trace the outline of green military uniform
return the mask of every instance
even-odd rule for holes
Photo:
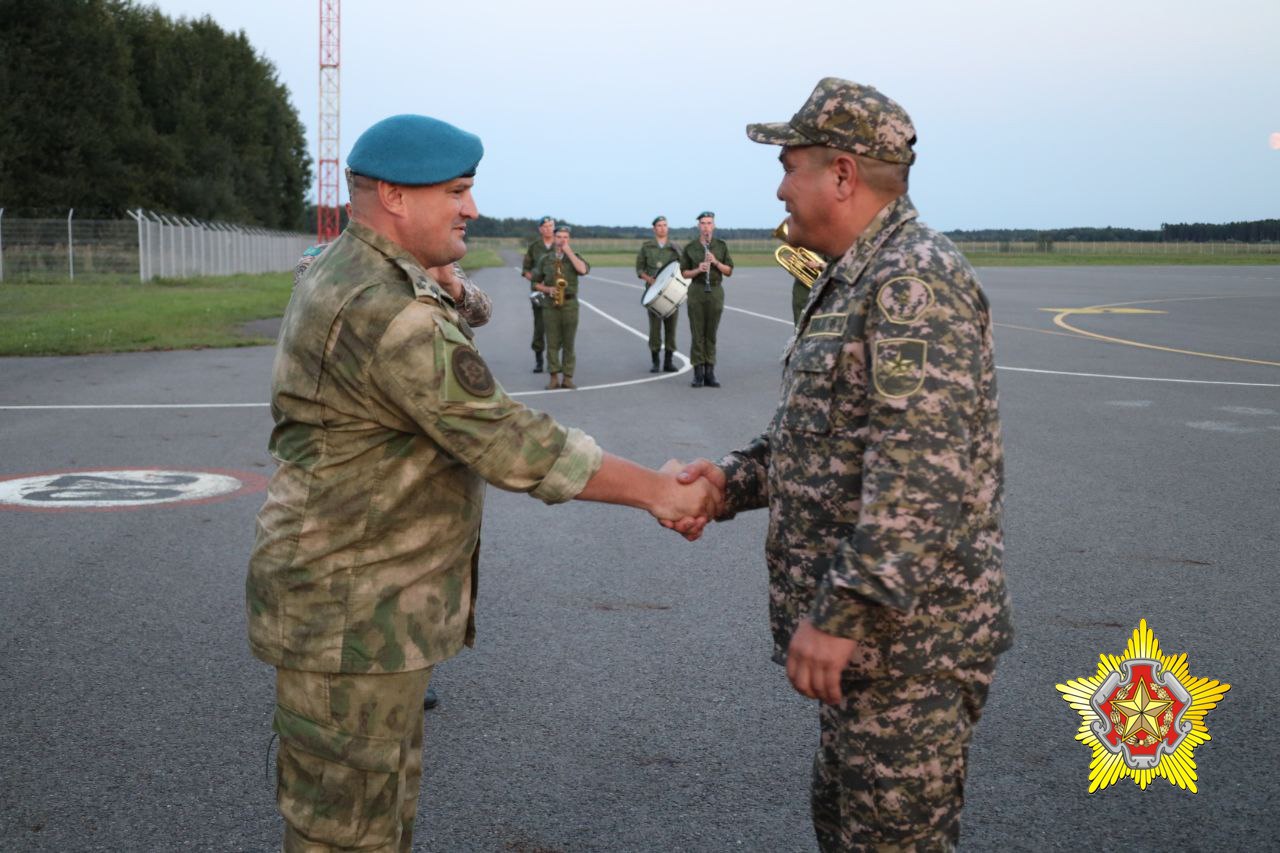
[[[692,278],[687,299],[687,306],[692,338],[690,358],[693,365],[714,365],[716,361],[716,343],[718,326],[723,312],[724,298],[722,283],[724,275],[714,265],[704,274],[698,274]],[[682,269],[687,270],[695,268],[703,262],[706,248],[698,239],[694,239],[685,246],[681,256]],[[722,264],[733,268],[734,262],[724,241],[713,236],[709,248],[713,256]]]
[[[663,245],[659,245],[656,239],[649,239],[642,244],[636,258],[635,267],[637,277],[642,278],[646,274],[654,278],[665,266],[674,261],[679,261],[680,253],[670,239]],[[660,317],[652,311],[647,311],[649,328],[649,336],[648,343],[650,352],[655,357],[663,347],[664,333],[665,331],[665,351],[672,354],[676,349],[676,330],[679,312],[678,308],[666,317]]]
[[[533,317],[533,333],[531,345],[540,362],[542,354],[546,349],[547,345],[545,322],[542,306],[543,300],[531,297],[531,302]],[[537,268],[542,257],[552,250],[551,246],[542,242],[540,238],[531,242],[527,249],[522,262],[522,274],[527,273],[532,274]],[[531,280],[530,285],[530,293],[536,293]]]
[[[271,452],[279,463],[260,513],[247,581],[248,633],[253,654],[279,668],[274,728],[280,735],[278,801],[287,822],[285,850],[314,850],[325,844],[383,850],[409,849],[421,767],[422,698],[431,667],[472,643],[481,520],[485,481],[553,503],[575,497],[599,466],[603,455],[592,439],[512,400],[489,372],[455,306],[407,251],[362,224],[352,223],[298,283],[284,318],[273,371]]]
[[[564,302],[560,307],[555,307],[549,294],[543,312],[547,335],[548,359],[548,372],[553,375],[563,373],[566,378],[574,377],[576,364],[575,341],[579,317],[578,301],[579,275],[567,256],[558,257],[554,249],[544,254],[535,270],[532,281],[549,286],[554,285],[557,279],[564,279],[566,283]],[[590,264],[579,253],[578,258],[590,269]]]
[[[972,269],[950,240],[921,224],[909,199],[903,195],[881,211],[843,258],[819,279],[785,360],[781,402],[767,432],[719,463],[727,474],[726,512],[768,506],[770,513],[766,550],[775,659],[782,663],[796,626],[807,617],[819,631],[859,641],[843,679],[844,704],[820,709],[822,738],[814,772],[814,823],[824,850],[871,849],[872,845],[956,843],[966,749],[991,679],[995,657],[1012,643],[1010,608],[1002,567],[1001,509],[1003,470],[989,307]]]
[[[793,282],[791,290],[791,304],[793,316],[793,324],[798,325],[800,317],[811,293],[811,289],[807,287],[797,278],[793,278]]]

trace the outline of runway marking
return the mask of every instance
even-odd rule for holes
[[[1034,332],[1042,334],[1061,336],[1079,340],[1079,336],[1066,332],[1004,323],[994,322],[992,326],[1003,328]]]
[[[725,310],[733,311],[766,320],[781,323],[790,327],[795,326],[791,321],[751,311],[726,304],[723,306]],[[623,282],[591,274],[584,277],[613,284],[630,288],[641,289],[645,289],[643,285]]]
[[[1103,314],[1132,314],[1136,315],[1149,314],[1165,314],[1169,312],[1158,310],[1121,307],[1096,306],[1085,308],[1040,308],[1041,311],[1065,315],[1072,314],[1098,315]]]
[[[1076,309],[1064,309],[1053,318],[1054,324],[1078,335],[1103,341],[1158,351],[1182,354],[1212,359],[1280,367],[1280,362],[1201,352],[1150,344],[1089,332],[1067,323],[1063,318],[1072,314],[1104,313],[1108,309],[1119,309],[1128,306],[1183,301],[1205,301],[1232,298],[1253,298],[1246,296],[1208,296],[1206,297],[1184,297],[1150,300],[1145,300],[1089,306]]]
[[[0,411],[116,410],[210,409],[229,408],[269,408],[269,403],[187,403],[183,404],[66,404],[44,405],[0,405]],[[1245,382],[1120,375],[1041,369],[997,365],[997,369],[1002,371],[1074,377],[1200,385],[1270,388],[1280,388],[1280,383]],[[691,370],[691,363],[683,353],[675,352],[682,363],[681,371],[620,382],[583,386],[577,390],[600,390],[659,381],[683,375]],[[647,335],[583,300],[582,304],[641,339],[647,340]],[[793,326],[788,320],[741,309],[733,309],[754,317]],[[542,390],[508,392],[508,396],[515,397],[562,393],[562,391]],[[590,274],[584,277],[630,288],[643,289],[640,285],[622,282]],[[1047,330],[997,323],[993,325],[1072,337],[1076,335]],[[1185,297],[1160,301],[1182,301],[1248,297]],[[1219,357],[1234,360],[1242,360],[1229,357]]]
[[[0,477],[0,509],[40,511],[103,510],[136,509],[163,505],[207,503],[265,489],[268,481],[261,475],[248,472],[220,470],[118,469],[85,469]]]

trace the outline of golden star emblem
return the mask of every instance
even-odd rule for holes
[[[1129,700],[1114,700],[1111,705],[1125,714],[1126,722],[1122,735],[1126,739],[1137,733],[1147,732],[1155,739],[1160,739],[1159,716],[1171,706],[1171,701],[1153,698],[1145,682],[1140,682]]]

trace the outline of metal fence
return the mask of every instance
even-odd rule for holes
[[[182,277],[292,271],[302,251],[314,243],[314,235],[198,220],[140,210],[128,212],[129,220],[76,219],[73,209],[64,219],[29,219],[6,217],[0,207],[0,281],[64,276],[72,280],[77,276],[109,274],[137,275],[142,282],[159,277]]]

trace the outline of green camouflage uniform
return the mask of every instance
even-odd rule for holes
[[[909,199],[903,195],[880,211],[848,252],[817,281],[785,357],[781,402],[766,432],[719,463],[727,474],[727,514],[763,506],[770,508],[766,549],[775,658],[780,663],[802,618],[828,634],[857,640],[856,651],[843,676],[843,704],[820,707],[821,744],[815,759],[812,797],[815,828],[823,850],[949,850],[958,837],[967,744],[983,705],[997,655],[1012,644],[1011,610],[1003,576],[1001,512],[1003,469],[989,306],[970,265],[948,239],[920,223]]]
[[[533,317],[533,334],[531,346],[535,353],[543,353],[546,349],[547,343],[544,317],[542,311],[543,300],[531,296],[531,301]],[[522,274],[535,272],[542,257],[553,249],[539,238],[530,243],[522,261]],[[537,292],[530,280],[530,291],[532,295]]]
[[[692,338],[690,360],[693,365],[705,364],[713,366],[716,362],[716,342],[718,326],[723,312],[724,298],[722,283],[724,275],[714,265],[707,273],[694,276],[689,287],[687,306]],[[705,251],[700,239],[695,238],[685,246],[681,256],[682,269],[689,270],[697,267],[704,261]],[[732,268],[734,264],[727,245],[723,240],[713,236],[710,245],[711,254],[721,263]]]
[[[546,304],[542,310],[546,327],[548,373],[553,374],[563,373],[565,377],[574,377],[576,364],[575,343],[579,314],[577,297],[579,286],[579,275],[566,255],[558,260],[555,249],[544,254],[535,269],[532,282],[553,286],[557,278],[562,278],[567,282],[563,306],[556,308],[550,295],[546,295]],[[590,269],[590,264],[578,253],[578,258]]]
[[[287,823],[286,850],[330,849],[321,845],[383,850],[409,850],[421,757],[422,698],[431,666],[472,643],[481,520],[485,481],[553,503],[572,499],[598,468],[603,455],[592,439],[510,399],[475,350],[469,326],[446,295],[403,248],[356,222],[329,247],[297,285],[284,318],[273,371],[271,451],[278,463],[259,517],[247,582],[248,635],[253,654],[279,668],[274,728],[281,735],[278,798]]]
[[[665,245],[659,246],[656,238],[645,241],[640,248],[635,261],[636,276],[643,280],[642,273],[654,277],[669,263],[680,260],[680,253],[669,238]],[[647,310],[649,335],[648,343],[651,354],[656,354],[663,348],[664,330],[665,332],[665,350],[673,353],[676,349],[676,330],[679,312],[678,308],[665,318]]]

